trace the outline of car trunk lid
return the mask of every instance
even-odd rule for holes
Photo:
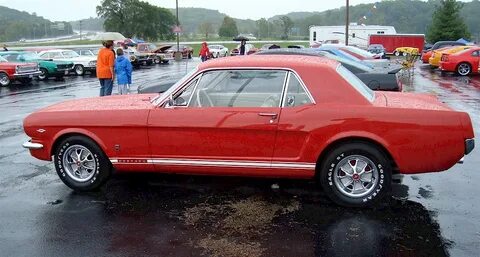
[[[373,104],[377,106],[384,106],[394,108],[414,109],[433,110],[440,110],[451,111],[452,109],[444,103],[440,102],[436,96],[431,94],[406,93],[392,92],[376,92],[376,97]]]

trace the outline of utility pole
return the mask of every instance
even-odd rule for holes
[[[180,52],[179,45],[179,33],[177,30],[176,34],[177,44],[177,51],[175,53],[175,60],[178,61],[182,59],[182,53]],[[176,0],[176,27],[178,31],[179,25],[179,15],[178,0]]]
[[[345,32],[345,45],[348,45],[349,35],[349,0],[346,0],[346,16],[345,23],[346,21]]]
[[[82,39],[82,20],[79,21],[80,36],[80,42]]]

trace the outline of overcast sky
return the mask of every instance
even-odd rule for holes
[[[297,0],[293,1],[279,0],[243,0],[239,1],[225,0],[179,0],[179,7],[200,7],[219,10],[219,11],[235,18],[250,19],[268,18],[278,14],[284,14],[295,11],[322,11],[343,6],[345,1],[331,0]],[[95,7],[100,4],[101,0],[0,0],[0,5],[30,13],[35,12],[39,15],[54,21],[62,20],[69,21],[92,17],[96,17]],[[175,8],[175,0],[146,0],[150,3],[162,7],[171,8]],[[367,0],[350,0],[350,5],[354,5],[362,3],[373,3],[379,1]]]

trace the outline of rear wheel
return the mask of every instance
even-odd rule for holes
[[[7,74],[2,72],[0,72],[0,86],[5,87],[10,85],[11,81]]]
[[[80,65],[75,65],[74,69],[76,74],[76,75],[81,76],[82,76],[86,73],[85,72],[84,66],[79,64]]]
[[[320,167],[319,179],[323,189],[331,200],[340,205],[350,207],[364,207],[373,205],[378,202],[389,193],[391,186],[391,164],[383,152],[376,147],[366,143],[356,142],[341,145],[327,154]]]
[[[457,67],[457,73],[462,76],[465,76],[471,73],[471,65],[467,63],[460,63]]]
[[[40,68],[40,72],[41,72],[39,76],[38,75],[38,80],[42,81],[48,78],[48,70],[44,68]]]
[[[159,64],[162,63],[161,57],[157,56],[154,60],[155,64]]]
[[[78,191],[89,191],[97,189],[104,184],[111,174],[112,167],[109,160],[98,145],[90,139],[82,136],[73,136],[63,140],[58,146],[55,152],[54,158],[56,171],[62,181],[69,187]]]

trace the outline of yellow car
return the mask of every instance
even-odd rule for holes
[[[436,68],[440,66],[440,64],[441,58],[443,54],[452,54],[468,49],[474,47],[472,46],[452,46],[454,47],[449,47],[438,49],[433,51],[432,55],[429,59],[429,63],[432,67]]]
[[[399,55],[407,56],[407,54],[416,55],[419,53],[419,49],[418,48],[410,47],[400,47],[396,48],[394,52],[393,52],[395,56],[401,56]]]

